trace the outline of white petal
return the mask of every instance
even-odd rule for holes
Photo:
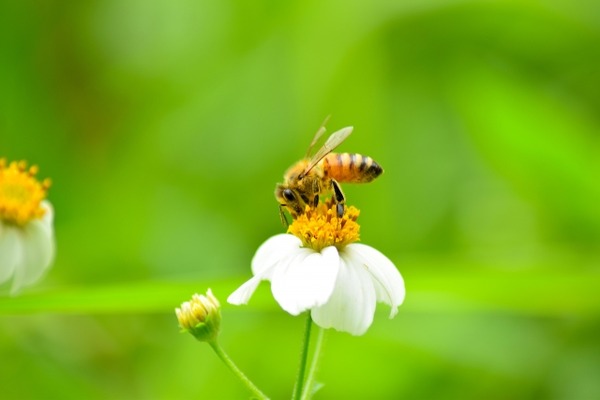
[[[353,243],[345,247],[343,257],[347,256],[358,261],[368,272],[372,278],[377,295],[377,300],[384,302],[391,306],[390,318],[395,317],[399,305],[401,305],[405,297],[405,288],[403,279],[399,272],[392,262],[387,257],[377,250],[367,245],[357,243]]]
[[[0,221],[0,284],[8,280],[13,274],[17,265],[21,264],[21,245],[16,228],[7,226]]]
[[[270,238],[259,247],[252,260],[251,267],[254,275],[261,275],[265,271],[291,254],[295,254],[295,251],[301,247],[302,243],[296,236],[289,234],[279,234]]]
[[[230,303],[235,305],[246,304],[256,289],[261,280],[270,279],[273,269],[279,265],[288,263],[290,259],[297,255],[302,242],[293,235],[285,234],[280,234],[270,238],[260,246],[252,260],[252,270],[255,276],[246,282],[230,295],[227,300]]]
[[[52,229],[52,226],[54,218],[54,210],[50,202],[46,200],[45,200],[41,202],[41,206],[45,211],[44,215],[41,220],[42,224],[48,229]]]
[[[319,253],[311,249],[303,248],[296,250],[296,255],[290,258],[273,268],[271,280],[273,295],[283,309],[293,315],[297,315],[306,310],[325,304],[329,299],[334,289],[340,264],[338,250],[334,247],[327,247]]]
[[[247,304],[250,298],[256,289],[261,280],[261,276],[255,276],[250,279],[243,284],[230,295],[227,300],[230,304],[236,305]]]
[[[31,221],[19,231],[22,245],[22,263],[16,268],[10,293],[14,294],[19,291],[22,287],[32,284],[39,280],[51,265],[54,258],[55,249],[53,228],[52,227],[52,217],[51,212],[47,212],[44,219]]]
[[[340,331],[348,332],[354,335],[362,335],[372,323],[376,304],[376,295],[373,282],[367,271],[357,262],[341,253],[340,266],[334,291],[329,300],[325,305],[313,309],[311,315],[316,324],[324,328],[333,328]]]

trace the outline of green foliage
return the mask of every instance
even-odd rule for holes
[[[356,130],[339,149],[371,155],[386,172],[369,186],[343,185],[349,203],[360,208],[361,241],[381,250],[395,262],[407,282],[407,298],[396,319],[388,320],[386,307],[380,307],[373,325],[363,338],[329,331],[317,380],[324,384],[314,398],[567,399],[600,398],[600,299],[595,292],[600,285],[600,74],[600,6],[594,2],[464,1],[429,0],[417,2],[237,2],[112,0],[101,2],[2,2],[0,9],[0,156],[39,164],[41,177],[52,177],[50,200],[56,209],[57,259],[46,279],[20,296],[0,298],[1,397],[8,399],[248,398],[248,394],[208,348],[178,331],[174,307],[210,286],[221,302],[250,275],[250,260],[259,244],[282,229],[272,191],[287,167],[303,156],[312,134],[326,115],[331,114],[329,132],[350,124]],[[280,311],[264,283],[246,308],[224,305],[221,344],[255,383],[274,399],[291,397],[303,322]]]

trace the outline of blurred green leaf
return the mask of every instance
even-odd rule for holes
[[[536,272],[507,272],[459,271],[450,273],[404,274],[407,281],[407,299],[400,311],[421,313],[432,312],[452,313],[505,311],[542,316],[559,316],[572,313],[588,315],[600,312],[600,297],[596,295],[600,282],[600,273],[590,272],[567,273],[563,272],[548,272],[542,275]],[[0,314],[57,313],[92,314],[146,313],[169,312],[183,302],[188,300],[193,293],[203,293],[210,287],[224,307],[231,307],[224,300],[240,284],[241,280],[216,281],[174,282],[150,282],[49,290],[45,292],[25,294],[17,297],[0,297]],[[276,309],[276,305],[271,298],[267,283],[263,283],[246,307],[250,310],[257,309],[268,311]]]

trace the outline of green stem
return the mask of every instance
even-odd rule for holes
[[[263,400],[269,400],[269,398],[256,387],[244,373],[240,370],[217,342],[215,339],[215,341],[208,342],[215,352],[219,357],[229,368],[246,386],[258,399]]]
[[[319,327],[319,332],[317,338],[313,355],[311,364],[305,386],[305,388],[302,394],[301,400],[308,400],[312,392],[312,388],[314,383],[316,372],[318,366],[320,354],[322,347],[325,333],[325,329]]]
[[[312,320],[311,315],[309,310],[308,315],[306,322],[304,336],[302,344],[300,364],[294,389],[292,400],[299,400],[302,394],[304,383],[304,376],[307,362],[311,331],[312,324]]]

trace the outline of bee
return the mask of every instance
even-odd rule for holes
[[[306,205],[316,207],[319,202],[319,196],[331,193],[333,202],[336,206],[336,215],[341,218],[344,213],[345,198],[339,183],[365,183],[370,182],[383,173],[383,168],[370,157],[355,153],[333,153],[332,151],[337,147],[352,133],[353,127],[345,127],[331,134],[322,147],[310,158],[310,154],[315,144],[325,132],[324,124],[326,120],[316,133],[307,151],[305,158],[292,165],[284,174],[284,182],[276,185],[275,197],[279,203],[279,210],[282,223],[287,226],[288,222],[283,211],[286,208],[294,219],[304,213]]]

